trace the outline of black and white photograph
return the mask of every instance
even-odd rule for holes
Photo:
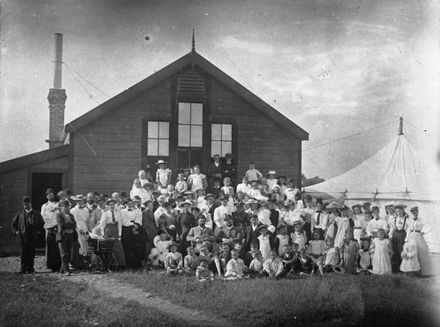
[[[429,0],[0,0],[0,326],[106,326],[110,327],[159,326],[326,326],[402,326],[440,327],[440,2]]]

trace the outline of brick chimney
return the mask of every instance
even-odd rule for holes
[[[54,74],[54,85],[50,90],[47,98],[49,102],[49,139],[45,141],[49,144],[49,149],[63,145],[64,120],[65,104],[67,98],[65,89],[62,89],[62,58],[63,36],[61,33],[55,33],[55,51]]]

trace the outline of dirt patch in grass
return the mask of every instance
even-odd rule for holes
[[[5,327],[14,326],[111,326],[115,327],[124,326],[187,326],[189,325],[156,310],[142,306],[138,303],[121,299],[115,299],[106,297],[87,284],[70,282],[42,274],[32,275],[17,275],[5,272],[0,272],[0,325]]]

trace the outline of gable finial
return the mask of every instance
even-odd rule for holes
[[[192,47],[191,51],[194,52],[195,52],[195,39],[194,28],[192,28]]]

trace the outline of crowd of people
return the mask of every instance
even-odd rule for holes
[[[73,196],[68,189],[55,194],[51,188],[46,191],[47,201],[41,208],[41,214],[32,208],[32,201],[28,196],[23,199],[24,208],[15,215],[11,226],[21,243],[21,273],[32,273],[35,243],[42,236],[41,229],[45,229],[47,267],[53,271],[70,274],[71,270],[85,268],[90,256],[90,240],[114,240],[113,256],[119,269],[162,269],[166,275],[193,274],[199,280],[255,278],[262,277],[277,279],[305,275],[336,273],[341,274],[382,274],[399,273],[430,275],[434,274],[432,261],[423,234],[426,229],[418,216],[418,207],[412,207],[407,214],[405,204],[391,202],[383,213],[369,202],[348,207],[335,202],[325,203],[320,198],[314,199],[297,188],[294,181],[271,170],[264,176],[252,162],[239,184],[231,155],[227,155],[223,163],[216,154],[206,174],[202,174],[198,166],[178,174],[177,180],[172,181],[172,173],[164,160],[158,160],[155,177],[148,171],[140,171],[129,192],[115,192],[109,195],[92,192]]]

